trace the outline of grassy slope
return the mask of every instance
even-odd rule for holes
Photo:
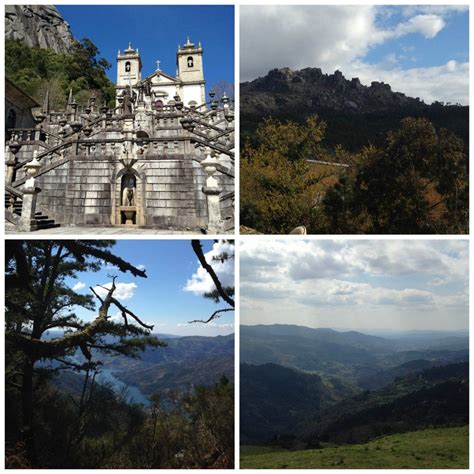
[[[322,449],[299,451],[284,451],[278,448],[251,446],[242,446],[240,468],[272,468],[276,469],[287,468],[372,468],[462,468],[467,469],[469,462],[469,430],[467,425],[463,427],[431,429],[383,437],[361,445],[349,445]]]

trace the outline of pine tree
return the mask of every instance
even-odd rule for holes
[[[6,383],[19,389],[21,396],[21,437],[25,446],[27,459],[34,465],[36,457],[35,443],[34,396],[34,381],[36,365],[39,361],[53,361],[57,364],[88,372],[97,367],[98,362],[93,356],[97,353],[114,353],[134,357],[148,346],[164,346],[162,342],[150,334],[154,326],[147,324],[114,297],[116,276],[112,278],[105,297],[101,297],[92,287],[90,295],[79,294],[67,285],[67,278],[74,278],[79,272],[98,271],[104,264],[111,264],[123,273],[128,272],[137,277],[146,278],[146,273],[112,253],[113,241],[78,241],[74,240],[56,241],[43,241],[37,240],[21,241],[7,240],[6,245],[6,272],[5,276],[6,294],[5,327],[6,349]],[[98,315],[91,322],[83,322],[75,313],[75,308],[95,309],[94,294],[99,302]],[[120,322],[113,321],[108,313],[113,305],[118,309],[122,317]],[[68,357],[75,354],[79,349],[86,362],[79,364],[71,361]],[[55,331],[56,337],[51,337],[50,331]]]

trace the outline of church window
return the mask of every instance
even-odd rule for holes
[[[162,100],[156,100],[154,103],[155,110],[160,111],[162,111],[164,105]]]
[[[187,59],[187,66],[189,67],[193,67],[193,58],[194,57],[190,56]]]
[[[125,72],[130,72],[131,70],[131,64],[128,60],[125,64]]]

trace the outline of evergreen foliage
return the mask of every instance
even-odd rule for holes
[[[5,75],[14,83],[41,104],[47,89],[50,93],[50,102],[52,110],[60,110],[65,107],[69,91],[71,88],[79,105],[86,105],[90,96],[95,95],[99,104],[104,101],[110,106],[114,106],[115,89],[113,83],[106,77],[106,71],[112,66],[104,59],[99,57],[100,51],[89,39],[85,38],[81,41],[75,41],[70,52],[66,53],[58,53],[51,49],[45,49],[29,47],[19,40],[6,40],[5,45]]]

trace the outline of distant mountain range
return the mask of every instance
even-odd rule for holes
[[[336,71],[332,74],[325,74],[318,68],[307,68],[295,71],[288,68],[272,69],[266,76],[240,84],[240,98],[241,132],[244,138],[248,137],[252,140],[252,134],[263,119],[270,116],[284,120],[289,119],[300,122],[310,115],[316,114],[329,124],[325,142],[330,146],[340,144],[351,150],[355,150],[368,143],[381,144],[388,130],[396,128],[401,119],[409,116],[416,117],[427,117],[438,127],[446,127],[464,139],[467,147],[469,132],[469,111],[467,106],[455,105],[446,105],[436,102],[430,105],[417,98],[411,98],[402,93],[392,91],[389,84],[373,81],[370,86],[363,86],[358,78],[346,79],[340,71]]]
[[[111,355],[95,353],[94,358],[102,362],[102,367],[113,374],[115,378],[124,383],[138,388],[144,396],[149,396],[157,392],[164,395],[176,390],[185,392],[192,391],[195,387],[203,385],[207,386],[218,382],[223,375],[232,382],[234,381],[234,334],[214,337],[195,336],[179,337],[175,336],[167,337],[159,336],[167,343],[166,347],[153,348],[149,347],[141,353],[139,358],[132,358],[119,355]],[[63,389],[69,382],[75,391],[82,382],[69,376],[65,381],[60,379],[59,384]],[[78,351],[75,356],[76,362],[83,362],[83,355]],[[48,336],[53,338],[53,333]]]
[[[341,443],[363,442],[383,434],[402,432],[431,426],[460,425],[468,423],[468,369],[468,336],[438,333],[426,334],[415,339],[413,335],[391,339],[368,335],[353,331],[341,332],[330,329],[316,329],[291,325],[254,326],[241,326],[241,370],[240,374],[241,400],[241,438],[243,443],[276,442],[281,439],[295,437],[315,447],[321,441]]]
[[[401,365],[407,362],[422,359],[434,365],[467,359],[469,344],[469,336],[454,336],[438,333],[420,339],[406,338],[390,339],[368,335],[354,331],[341,332],[323,328],[317,329],[292,325],[257,325],[255,326],[240,326],[240,340],[241,344],[240,355],[241,362],[253,364],[273,363],[309,372],[313,372],[333,377],[343,377],[346,381],[364,388],[359,380],[365,380],[381,371]]]

